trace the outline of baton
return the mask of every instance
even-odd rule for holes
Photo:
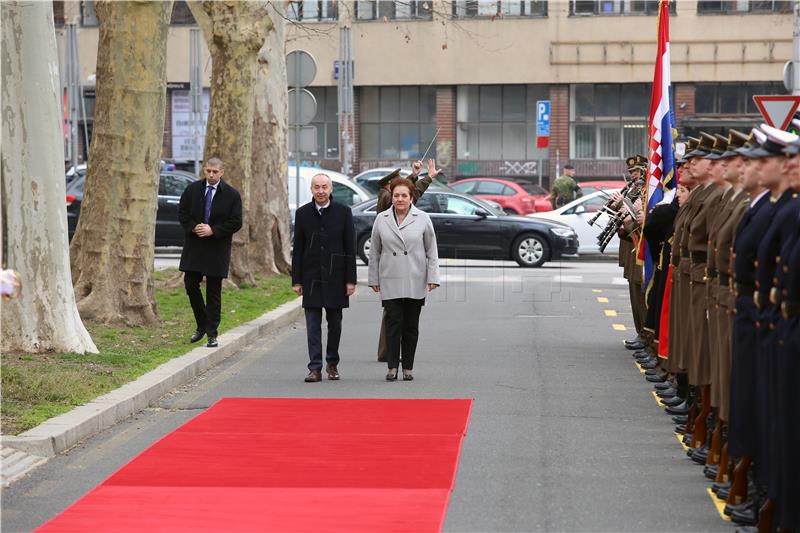
[[[437,137],[439,132],[441,128],[437,128],[437,129],[428,147],[420,160],[424,162],[425,158],[427,155]]]

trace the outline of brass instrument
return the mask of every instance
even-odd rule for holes
[[[617,202],[615,202],[614,198],[607,194],[601,188],[601,193],[605,194],[609,197],[606,203],[591,219],[587,221],[590,226],[594,225],[598,218],[604,213],[614,217],[616,213]],[[635,182],[626,176],[622,176],[625,180],[626,184],[620,189],[619,193],[624,197],[628,194],[628,192]]]
[[[622,203],[615,208],[608,207],[605,212],[609,213],[610,218],[608,223],[597,238],[600,252],[603,253],[606,248],[623,223],[626,217],[631,216],[634,220],[636,219],[633,207],[634,202],[641,197],[643,187],[634,180],[631,180],[627,186],[623,189],[625,193],[622,198]]]

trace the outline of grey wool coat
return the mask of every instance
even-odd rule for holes
[[[380,295],[382,300],[404,298],[423,299],[426,295],[428,283],[440,285],[436,235],[429,215],[412,205],[408,214],[399,228],[394,217],[394,208],[388,209],[378,214],[373,225],[369,261],[368,282],[369,286],[380,285]]]

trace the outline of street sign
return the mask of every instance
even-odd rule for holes
[[[549,146],[550,126],[550,100],[543,100],[536,103],[537,115],[537,128],[536,132],[537,138],[537,148],[545,148]]]
[[[310,85],[313,81],[316,75],[316,63],[313,57],[307,52],[303,50],[293,50],[287,54],[286,60],[287,66],[287,80],[290,87],[304,87]]]
[[[297,152],[305,152],[309,153],[317,151],[317,128],[314,126],[303,126],[298,128],[296,134],[289,136],[289,152],[293,154]],[[299,147],[296,146],[295,138],[299,138]]]
[[[303,126],[309,124],[313,119],[316,114],[316,100],[313,94],[305,88],[294,88],[289,90],[288,95],[289,125],[294,126]]]
[[[783,130],[788,126],[791,121],[793,115],[800,105],[800,96],[784,95],[754,95],[753,99],[755,103],[768,125]]]
[[[333,71],[333,79],[337,81],[339,80],[343,70],[346,63],[346,61],[334,60]],[[349,60],[350,66],[350,74],[351,78],[354,78],[354,62]]]

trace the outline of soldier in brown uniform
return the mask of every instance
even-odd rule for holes
[[[697,416],[693,433],[692,448],[699,448],[707,443],[707,418],[711,411],[710,396],[711,369],[708,324],[706,316],[708,306],[705,277],[706,273],[708,234],[710,225],[719,207],[722,192],[716,183],[711,180],[712,172],[717,163],[716,156],[721,154],[720,140],[715,138],[712,148],[712,152],[703,158],[699,158],[694,167],[694,175],[698,183],[704,183],[703,187],[695,192],[695,209],[688,224],[688,234],[684,233],[689,259],[690,283],[690,302],[688,316],[689,333],[691,338],[687,359],[689,384],[698,387],[701,410]],[[699,462],[705,462],[708,449],[704,448],[695,460]]]
[[[652,337],[645,332],[644,325],[646,310],[644,299],[643,276],[643,267],[637,263],[637,250],[632,232],[635,221],[628,216],[618,232],[620,240],[619,255],[619,262],[623,269],[623,274],[629,283],[629,294],[635,327],[637,334],[636,338],[624,341],[627,349],[642,350],[652,342]],[[647,164],[647,159],[640,155],[628,157],[626,161],[630,178],[635,182],[635,187],[643,187]],[[625,209],[621,205],[619,209]]]

